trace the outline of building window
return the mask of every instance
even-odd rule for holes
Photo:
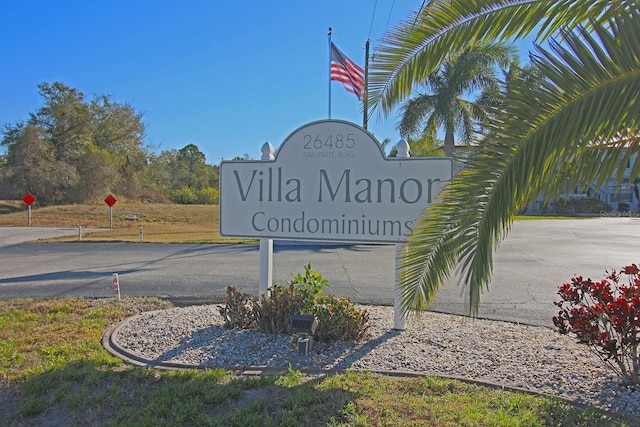
[[[611,195],[610,199],[612,202],[625,203],[630,203],[632,200],[632,188],[629,186],[621,187],[611,186],[609,192]]]

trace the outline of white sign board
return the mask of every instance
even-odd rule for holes
[[[452,176],[453,166],[451,158],[386,158],[378,141],[366,130],[354,124],[338,120],[324,120],[303,125],[287,137],[278,150],[274,161],[223,161],[220,168],[220,231],[222,235],[243,237],[300,240],[394,243],[404,242],[413,229],[413,222],[434,199]]]

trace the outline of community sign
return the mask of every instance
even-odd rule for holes
[[[383,149],[374,136],[360,126],[342,120],[322,120],[303,125],[288,136],[277,151],[273,160],[249,161],[222,161],[220,168],[220,233],[226,236],[299,240],[398,243],[404,242],[412,230],[415,221],[452,178],[453,164],[451,158],[386,158]]]

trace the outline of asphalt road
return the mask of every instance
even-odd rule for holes
[[[259,250],[256,246],[129,243],[23,243],[28,241],[60,234],[77,234],[77,229],[41,229],[29,227],[0,228],[0,299],[71,296],[114,297],[112,275],[118,272],[122,296],[159,296],[187,302],[221,300],[228,285],[234,285],[246,292],[258,292]],[[577,274],[600,280],[607,269],[617,269],[633,262],[639,262],[640,218],[597,218],[591,219],[517,221],[494,255],[494,274],[488,290],[482,297],[479,317],[552,327],[551,318],[557,311],[555,305],[557,287]],[[276,245],[274,251],[273,280],[284,284],[293,273],[304,272],[303,267],[307,262],[331,282],[328,292],[349,297],[358,302],[368,304],[393,305],[395,247],[387,245]],[[455,276],[441,288],[431,310],[459,314],[467,314],[465,290]]]

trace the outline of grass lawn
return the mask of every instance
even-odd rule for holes
[[[92,205],[73,205],[38,207],[32,207],[31,216],[31,227],[58,227],[65,228],[102,229],[96,232],[83,232],[83,241],[117,241],[140,242],[140,227],[143,227],[143,242],[166,243],[257,243],[257,241],[223,237],[219,232],[219,205],[195,205],[155,204],[135,202],[117,202],[110,213],[110,209],[105,203]],[[0,201],[0,226],[28,226],[27,206],[21,201]],[[50,239],[48,241],[77,241],[77,235]]]
[[[593,410],[579,410],[559,400],[526,394],[502,391],[431,376],[408,378],[385,377],[363,372],[354,372],[318,377],[306,377],[298,371],[290,370],[279,375],[251,376],[235,376],[221,369],[170,371],[130,366],[109,354],[100,344],[105,328],[126,317],[145,310],[168,308],[169,302],[153,299],[126,298],[121,301],[64,298],[48,300],[22,300],[0,301],[0,418],[3,426],[63,425],[148,426],[436,426],[591,426],[626,425],[623,421],[611,419]]]

